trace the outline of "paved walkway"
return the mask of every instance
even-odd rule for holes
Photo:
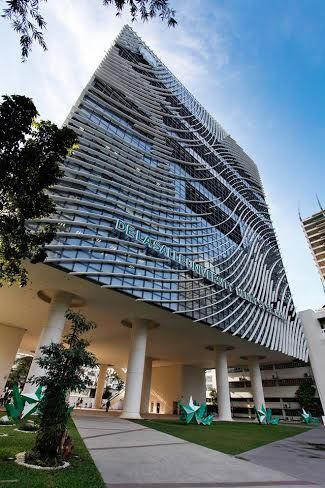
[[[76,416],[74,420],[108,488],[194,488],[247,487],[303,487],[315,488],[315,484],[302,480],[298,480],[291,476],[242,460],[203,447],[119,418],[91,416],[83,417]]]
[[[290,438],[285,439],[247,452],[240,455],[240,459],[246,459],[259,465],[279,470],[284,473],[318,484],[325,488],[325,427],[321,426]]]

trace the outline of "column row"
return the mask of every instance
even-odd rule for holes
[[[213,348],[215,352],[215,371],[216,379],[219,420],[228,421],[232,420],[231,403],[228,373],[227,351],[234,349],[231,347],[215,345]],[[265,403],[260,367],[259,362],[261,358],[260,356],[249,356],[241,358],[247,360],[249,365],[251,384],[254,404],[256,409],[259,410]]]
[[[153,321],[142,318],[135,318],[121,322],[125,326],[131,328],[131,341],[127,368],[126,385],[122,418],[135,419],[141,418],[140,412],[148,412],[150,397],[152,366],[152,358],[146,357],[147,338],[149,330],[159,326]],[[53,342],[61,342],[65,323],[65,313],[76,297],[66,292],[58,291],[52,296],[47,323],[43,328],[23,392],[30,393],[34,388],[30,381],[33,376],[39,376],[42,372],[36,360],[41,355],[41,346],[46,346]],[[215,355],[215,369],[218,403],[219,420],[228,421],[232,420],[228,374],[227,353],[232,347],[216,345],[207,349],[214,349]],[[0,391],[2,391],[21,340],[24,330],[12,327],[0,326],[0,333],[10,339],[1,342],[3,350],[0,345],[0,369],[2,376],[0,380]],[[255,406],[258,410],[265,403],[258,356],[251,356],[246,358],[249,362],[251,382]],[[95,400],[95,408],[101,408],[103,392],[105,387],[106,373],[108,365],[101,365],[97,385]],[[4,327],[9,330],[2,331]]]

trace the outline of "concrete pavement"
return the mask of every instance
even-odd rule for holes
[[[319,426],[319,427],[290,438],[275,442],[242,454],[238,458],[247,460],[262,466],[280,470],[282,472],[306,480],[310,481],[325,487],[325,426]]]
[[[83,416],[78,416],[74,419],[78,429],[98,468],[108,488],[198,488],[241,487],[316,487],[308,480],[298,480],[292,476],[233,457],[183,440],[128,421],[113,417]]]

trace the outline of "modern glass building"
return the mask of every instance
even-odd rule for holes
[[[12,336],[10,353],[0,370],[7,371],[18,347],[27,353],[39,355],[43,344],[60,341],[65,327],[64,312],[70,306],[84,306],[85,314],[98,324],[91,346],[101,365],[95,402],[99,407],[108,364],[119,371],[127,369],[123,417],[136,418],[143,412],[174,413],[180,398],[187,402],[190,395],[202,402],[206,397],[204,370],[215,368],[220,419],[231,420],[228,367],[250,367],[254,403],[259,407],[265,402],[259,362],[272,363],[307,359],[307,349],[301,325],[295,310],[257,167],[253,161],[186,89],[131,29],[126,25],[102,61],[69,114],[66,123],[79,135],[79,147],[63,163],[64,176],[52,190],[57,212],[48,220],[59,224],[56,239],[47,247],[48,255],[46,263],[30,266],[31,283],[23,290],[3,289],[0,298],[0,333]],[[37,362],[33,361],[29,376],[37,374]]]
[[[169,310],[175,314],[184,314],[194,321],[303,359],[306,355],[306,347],[299,321],[296,314],[257,167],[251,159],[231,137],[209,114],[130,28],[125,26],[72,109],[66,122],[79,136],[80,146],[64,163],[64,177],[52,192],[57,205],[57,214],[52,218],[60,224],[57,238],[49,247],[47,263],[96,282],[102,287],[115,289]]]

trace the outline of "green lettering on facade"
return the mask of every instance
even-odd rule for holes
[[[147,236],[145,236],[142,242],[149,247],[152,247],[153,245],[153,241],[151,237]]]
[[[168,253],[167,248],[165,245],[162,245],[160,251],[161,254],[168,257]]]
[[[126,232],[127,235],[133,238],[136,238],[136,230],[133,226],[129,225],[127,225]]]
[[[156,251],[160,252],[161,248],[161,243],[160,245],[159,241],[155,240],[153,242],[153,249]]]
[[[199,264],[194,262],[185,256],[173,250],[165,245],[136,229],[131,225],[126,223],[120,219],[116,219],[115,229],[120,232],[122,232],[128,236],[158,252],[163,256],[167,257],[180,264],[184,267],[205,278],[211,282],[220,286],[226,290],[233,292],[239,297],[257,306],[282,320],[286,320],[286,317],[280,312],[275,310],[269,305],[256,298],[238,287],[234,287],[233,285],[222,278],[213,271]]]
[[[119,219],[117,219],[115,229],[116,229],[120,231],[125,232],[126,230],[127,224],[123,221]]]

